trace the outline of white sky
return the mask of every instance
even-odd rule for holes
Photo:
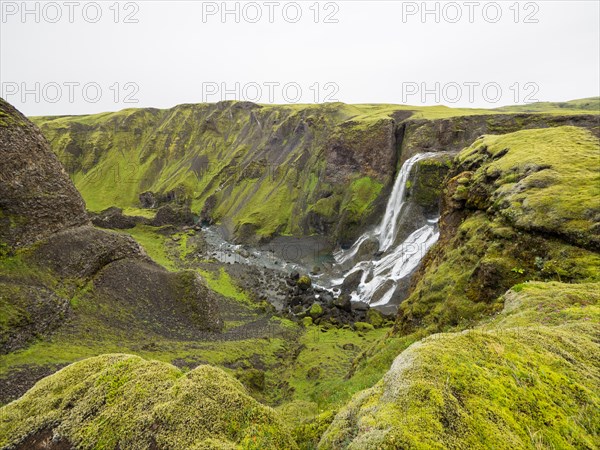
[[[149,106],[164,108],[178,104],[237,98],[269,103],[269,83],[281,83],[271,88],[275,104],[298,99],[304,103],[327,100],[337,100],[349,103],[378,103],[441,104],[469,107],[495,107],[534,100],[559,101],[600,95],[600,1],[523,1],[473,2],[426,2],[427,9],[439,8],[439,24],[433,13],[422,19],[423,2],[383,1],[353,1],[319,2],[310,1],[292,2],[227,2],[227,8],[239,7],[239,24],[234,16],[202,15],[224,7],[222,2],[181,1],[94,2],[27,2],[25,7],[33,12],[23,16],[23,2],[0,0],[0,95],[28,115],[79,114]],[[234,90],[240,82],[239,92],[223,97],[222,87]],[[290,22],[299,8],[303,15],[296,24]],[[324,23],[325,16],[332,13],[337,23]],[[422,99],[419,92],[424,88],[434,91]],[[256,23],[248,22],[261,10],[262,18]],[[503,16],[495,23],[491,23],[499,9]],[[91,23],[98,10],[103,14],[96,23]],[[459,11],[463,14],[456,24],[451,22]],[[124,23],[127,14],[138,23]],[[137,103],[125,102],[128,93]],[[269,10],[274,11],[272,24],[269,20]],[[257,85],[263,94],[257,99]],[[320,20],[314,23],[317,8]],[[465,83],[480,83],[469,88]],[[115,24],[115,10],[120,16]],[[208,95],[215,86],[218,92]],[[31,92],[23,97],[23,89]]]

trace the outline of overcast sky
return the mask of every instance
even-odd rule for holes
[[[236,98],[266,103],[341,101],[349,103],[376,103],[443,104],[467,107],[492,107],[534,101],[560,101],[599,95],[600,71],[599,1],[467,2],[338,1],[334,2],[176,2],[172,1],[102,2],[30,2],[26,4],[2,0],[0,26],[0,95],[28,115],[79,114],[117,110],[128,107],[170,107],[178,104]]]

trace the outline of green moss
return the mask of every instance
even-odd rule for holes
[[[471,181],[468,195],[477,198],[474,191],[491,190],[485,205],[520,229],[546,232],[564,236],[580,245],[592,245],[600,249],[600,241],[596,234],[594,218],[600,211],[597,201],[600,195],[600,173],[597,169],[598,154],[600,150],[598,139],[585,129],[574,127],[559,127],[548,129],[526,130],[501,136],[487,136],[463,151],[458,158],[460,165],[479,165]],[[496,179],[495,183],[490,183],[490,178]]]
[[[297,284],[301,289],[307,289],[311,287],[312,283],[312,281],[309,276],[305,275],[303,275],[298,279]]]
[[[346,211],[354,217],[362,217],[368,210],[383,188],[383,184],[368,177],[363,177],[352,182],[350,189],[342,202],[341,211]]]
[[[384,318],[380,312],[374,309],[369,309],[367,313],[367,322],[373,326],[373,327],[378,328],[382,327],[384,324]]]
[[[354,325],[355,329],[358,331],[366,332],[374,330],[374,326],[372,324],[364,322],[355,322]]]
[[[314,319],[318,318],[319,317],[323,314],[323,310],[321,306],[317,303],[313,303],[309,311],[309,315]]]
[[[174,271],[177,269],[173,261],[170,257],[167,250],[167,238],[162,234],[157,232],[159,228],[139,224],[134,228],[127,230],[126,233],[132,236],[144,249],[149,256],[156,262],[169,270]]]
[[[230,446],[238,445],[244,448],[296,448],[290,434],[273,410],[260,404],[248,396],[241,384],[216,367],[203,366],[184,374],[171,365],[127,355],[104,355],[74,364],[41,381],[21,399],[2,408],[2,427],[0,431],[0,445],[5,446],[14,443],[32,431],[52,425],[61,436],[80,448],[149,448],[152,442],[163,448],[190,448],[196,445],[200,446],[208,440]]]
[[[204,270],[199,270],[199,272],[206,281],[207,284],[210,289],[226,297],[251,305],[253,304],[247,294],[243,290],[238,287],[224,268],[220,268],[217,277],[214,273]]]
[[[445,162],[451,161],[451,157],[441,157],[422,160],[416,163],[413,176],[414,180],[407,182],[407,188],[412,201],[426,208],[437,211],[439,208],[439,202],[443,189],[445,178],[449,170],[448,166]]]
[[[507,293],[505,309],[497,318],[469,332],[435,335],[411,346],[398,357],[383,380],[371,389],[360,393],[338,414],[320,442],[319,448],[447,448],[593,448],[598,444],[597,426],[600,408],[598,367],[593,355],[597,353],[597,343],[600,315],[598,285],[566,285],[558,283],[532,283],[522,286],[519,292]]]
[[[571,127],[560,127],[551,129],[527,130],[503,136],[488,136],[478,140],[459,154],[456,161],[455,176],[450,182],[445,195],[455,202],[449,212],[462,215],[463,221],[458,225],[447,225],[442,217],[442,227],[446,227],[445,235],[426,257],[414,291],[399,308],[399,328],[402,333],[410,333],[419,328],[441,331],[471,326],[483,317],[501,309],[500,295],[512,286],[528,280],[551,280],[575,282],[597,281],[600,277],[598,253],[590,250],[597,240],[594,222],[600,190],[600,175],[592,163],[600,150],[597,142],[587,130]]]

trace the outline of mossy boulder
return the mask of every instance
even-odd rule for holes
[[[312,285],[312,281],[310,277],[306,275],[304,275],[299,278],[297,282],[297,286],[302,290],[304,291],[309,289]]]
[[[309,311],[309,313],[310,317],[314,320],[323,315],[323,310],[322,306],[318,303],[313,303]]]
[[[39,382],[21,398],[1,409],[0,447],[24,448],[22,444],[29,436],[50,430],[56,441],[77,448],[126,448],[130,449],[167,448],[264,448],[268,449],[297,448],[290,434],[274,410],[259,403],[248,395],[241,383],[216,367],[200,366],[185,374],[173,366],[158,361],[148,361],[136,356],[112,354],[92,358],[73,364]]]
[[[385,319],[382,313],[376,310],[376,309],[371,308],[367,311],[366,315],[366,319],[369,324],[376,328],[381,328],[385,323]]]

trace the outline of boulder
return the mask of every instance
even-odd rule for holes
[[[333,306],[334,306],[339,309],[347,312],[351,312],[351,303],[350,296],[348,295],[341,295],[336,298],[334,298],[333,302]]]
[[[365,311],[369,310],[370,307],[368,303],[360,301],[355,301],[357,302],[351,302],[351,308],[353,312],[358,311]]]
[[[150,223],[153,226],[175,225],[176,226],[194,225],[195,219],[193,214],[188,206],[178,206],[166,205],[159,208],[155,217]]]

